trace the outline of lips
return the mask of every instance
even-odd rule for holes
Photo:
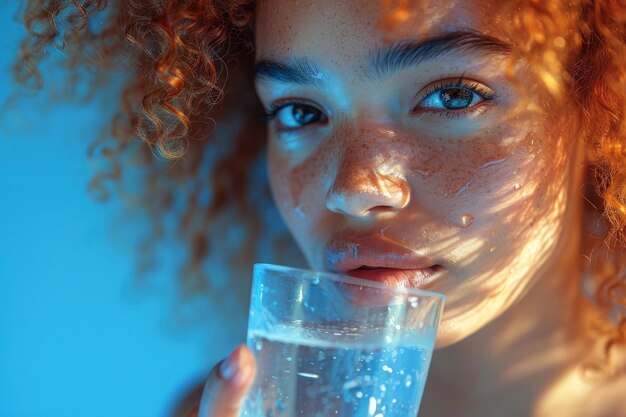
[[[390,285],[426,289],[443,273],[443,267],[427,256],[423,256],[386,236],[376,235],[362,237],[342,237],[331,240],[326,247],[325,256],[326,268],[331,271],[383,283]]]
[[[366,279],[383,283],[392,286],[418,288],[425,289],[433,282],[437,275],[442,269],[438,264],[431,267],[419,269],[397,269],[381,268],[365,269],[361,268],[353,270],[347,271],[346,274],[354,277]]]

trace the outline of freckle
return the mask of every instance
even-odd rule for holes
[[[471,181],[463,182],[465,180],[461,179],[451,183],[446,187],[446,197],[456,197],[458,196],[470,188],[471,184]]]

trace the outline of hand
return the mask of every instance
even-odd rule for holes
[[[242,402],[252,383],[256,374],[256,364],[252,352],[244,345],[239,345],[229,356],[214,367],[204,385],[202,395],[197,413],[190,415],[200,417],[238,417]]]

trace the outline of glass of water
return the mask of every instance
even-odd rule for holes
[[[241,416],[260,417],[416,417],[424,388],[445,298],[440,294],[409,288],[393,287],[380,283],[348,276],[310,271],[266,264],[256,264],[254,270],[247,343],[254,353],[258,367],[257,376],[242,408]]]

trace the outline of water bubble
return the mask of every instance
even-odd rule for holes
[[[311,373],[302,372],[298,372],[298,376],[299,375],[306,378],[317,379],[319,378],[319,375]]]
[[[374,416],[376,409],[377,406],[376,399],[375,397],[370,397],[369,399],[369,403],[368,412],[370,416]]]
[[[386,390],[386,388],[385,384],[381,384],[379,388],[381,392],[385,392]]]
[[[312,281],[312,285],[319,285],[320,281],[320,280],[319,276],[315,276]]]
[[[410,304],[411,307],[416,308],[418,307],[418,301],[417,297],[410,297],[408,300]]]
[[[263,344],[262,340],[256,340],[254,345],[255,349],[255,350],[259,351],[262,350],[263,346]]]
[[[516,190],[520,190],[522,188],[521,184],[517,183],[514,184],[514,189]]]
[[[292,360],[292,358],[293,357],[290,356],[286,357],[286,361],[289,362],[293,361]]]
[[[467,228],[468,227],[473,223],[474,219],[474,217],[470,214],[465,214],[461,216],[461,225],[463,228]]]
[[[395,330],[399,330],[397,331],[401,330],[401,328],[400,324],[397,324],[394,326]]]
[[[387,365],[383,365],[382,368],[383,371],[385,372],[392,373],[393,371],[393,369]]]
[[[343,386],[343,390],[349,390],[359,386],[361,384],[356,380],[350,380],[346,382],[345,382]]]
[[[412,377],[409,375],[408,375],[405,380],[405,385],[406,387],[410,387],[412,384]]]
[[[359,398],[359,399],[363,397],[363,393],[361,391],[357,391],[355,394],[356,397]]]

